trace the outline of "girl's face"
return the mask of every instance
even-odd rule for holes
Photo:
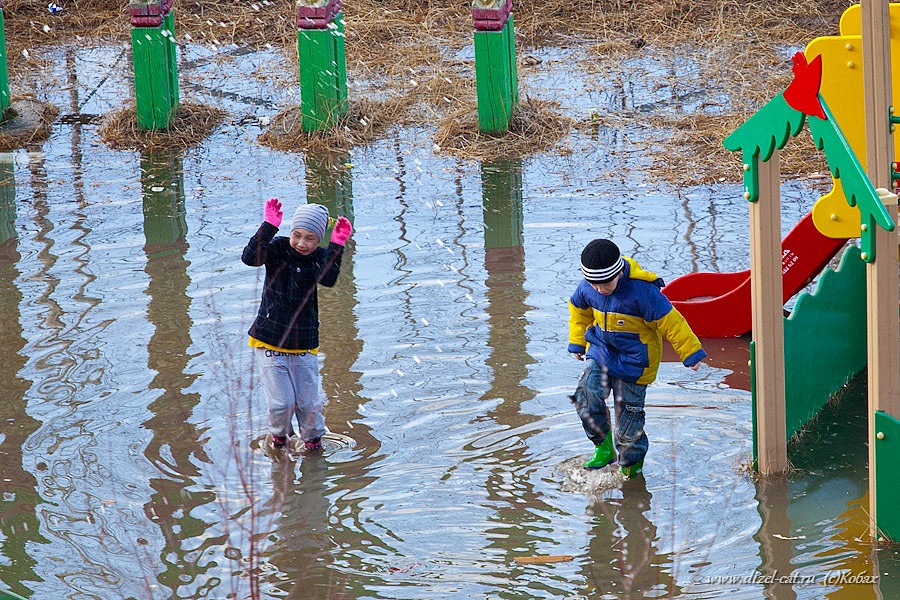
[[[616,287],[622,273],[618,273],[612,280],[608,282],[602,283],[590,283],[591,287],[598,292],[603,295],[610,295],[615,291]]]
[[[291,247],[299,253],[303,255],[307,255],[313,252],[318,247],[319,239],[317,235],[310,231],[298,228],[292,230],[289,238]]]

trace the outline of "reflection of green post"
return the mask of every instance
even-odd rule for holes
[[[143,129],[163,129],[168,127],[178,108],[179,100],[176,48],[174,29],[174,17],[171,9],[173,0],[131,0],[130,9],[132,32],[132,48],[134,71],[134,84],[138,126]]]
[[[307,202],[321,204],[327,207],[332,218],[346,216],[353,223],[352,184],[352,176],[348,166],[349,156],[319,155],[307,153],[305,162],[306,168]],[[327,245],[330,236],[326,234],[326,239],[321,241],[323,245]]]
[[[15,224],[16,213],[15,200],[15,191],[14,168],[11,154],[0,155],[0,244],[16,237]]]
[[[483,163],[481,171],[482,179],[485,246],[486,251],[505,248],[509,249],[522,248],[523,242],[522,170],[520,161],[497,161],[489,163]]]
[[[500,132],[508,130],[510,121],[518,102],[518,88],[512,7],[512,0],[474,0],[472,11],[475,30],[474,39],[479,129],[483,132]]]
[[[3,111],[10,106],[10,96],[5,36],[5,22],[2,7],[2,0],[0,0],[0,111]]]
[[[344,40],[344,26],[341,0],[297,0],[298,54],[301,96],[302,131],[311,131],[330,128],[347,110],[346,62]]]
[[[157,154],[149,153],[141,155],[140,161],[146,247],[151,258],[158,258],[165,255],[183,251],[187,230],[185,211],[183,173],[180,156],[176,154],[161,153]]]

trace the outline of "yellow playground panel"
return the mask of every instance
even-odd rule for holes
[[[818,55],[822,56],[822,76],[820,92],[862,166],[866,167],[865,119],[863,73],[861,6],[855,4],[846,9],[840,20],[840,35],[816,38],[807,45],[805,53],[808,62]],[[833,180],[833,189],[817,201],[812,209],[813,223],[822,234],[831,238],[851,238],[860,236],[860,220],[858,210],[847,203],[840,180]],[[900,79],[897,75],[900,68],[900,45],[891,43],[892,98],[900,97]],[[891,3],[889,7],[890,37],[892,42],[900,39],[900,4]],[[898,140],[894,138],[894,161],[900,154]]]

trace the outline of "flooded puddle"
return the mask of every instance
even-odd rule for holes
[[[196,149],[154,155],[108,148],[98,138],[94,119],[60,120],[41,151],[7,153],[0,164],[0,299],[2,306],[0,457],[0,588],[33,598],[514,598],[722,597],[751,598],[892,597],[898,593],[897,557],[889,548],[873,554],[860,529],[866,488],[864,394],[823,415],[795,456],[798,472],[782,484],[756,482],[746,469],[753,448],[743,340],[708,340],[711,366],[696,372],[666,361],[647,397],[649,448],[644,477],[624,482],[618,473],[586,474],[577,467],[591,450],[569,401],[582,366],[567,353],[567,300],[579,279],[577,256],[590,238],[613,237],[626,253],[668,280],[693,270],[736,271],[749,266],[747,212],[740,183],[673,191],[644,183],[639,157],[604,150],[647,132],[610,131],[571,139],[572,153],[478,164],[435,153],[426,133],[401,129],[338,160],[271,151],[255,142],[267,119],[297,99],[292,66],[274,52],[219,53],[188,47],[183,58],[184,96],[227,109],[233,118]],[[257,310],[263,274],[240,263],[240,252],[262,219],[263,201],[278,196],[289,212],[307,198],[351,219],[356,229],[336,288],[320,290],[322,383],[329,402],[325,419],[334,437],[321,454],[277,461],[259,448],[265,432],[265,401],[245,334]],[[127,54],[120,48],[61,49],[37,92],[69,115],[103,115],[128,99]],[[607,98],[601,81],[556,71],[562,63],[541,76],[576,93],[558,95],[564,109],[579,112],[622,100]],[[788,230],[818,197],[796,181],[785,186],[783,224]],[[878,569],[879,585],[842,582],[832,575],[871,575]],[[557,563],[516,563],[525,556],[572,556]],[[763,580],[772,574],[807,578],[783,582]],[[635,98],[636,108],[661,99]]]

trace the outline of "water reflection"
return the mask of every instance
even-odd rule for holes
[[[27,394],[33,382],[20,376],[27,362],[22,352],[26,345],[20,318],[20,309],[23,297],[16,283],[21,274],[17,267],[21,258],[16,230],[15,182],[12,155],[3,155],[0,159],[0,307],[0,366],[0,388],[3,392],[3,398],[0,402],[0,499],[0,556],[5,557],[0,563],[0,589],[6,588],[20,594],[28,594],[27,583],[41,581],[34,569],[36,561],[28,552],[28,546],[47,541],[41,534],[35,507],[41,502],[36,491],[37,482],[34,475],[24,467],[23,456],[29,436],[41,425],[26,412]]]
[[[485,487],[488,500],[496,513],[488,519],[495,525],[487,530],[488,546],[501,555],[547,552],[543,545],[551,534],[539,516],[552,508],[536,492],[532,479],[534,469],[526,440],[539,431],[528,426],[538,418],[521,411],[522,404],[535,396],[537,392],[522,383],[529,375],[529,366],[536,361],[528,354],[527,312],[534,307],[528,306],[525,286],[525,255],[523,233],[522,165],[520,160],[487,162],[481,165],[482,207],[483,214],[488,325],[487,338],[488,354],[484,361],[491,369],[490,386],[480,398],[493,404],[484,417],[503,427],[503,433],[494,448],[481,449],[476,460],[489,462]],[[507,555],[507,564],[513,557]]]
[[[525,254],[523,242],[522,161],[498,161],[481,165],[483,203],[486,285],[489,353],[484,362],[493,369],[489,389],[482,395],[482,400],[501,400],[490,416],[501,416],[505,424],[514,429],[527,422],[517,417],[522,402],[534,397],[535,391],[521,384],[528,377],[528,366],[536,362],[527,353],[528,338],[526,312],[533,308],[526,303],[525,278]]]
[[[658,537],[656,525],[646,516],[652,513],[651,505],[652,495],[647,489],[645,479],[640,477],[623,481],[620,489],[611,492],[589,505],[588,512],[594,517],[589,546],[590,558],[583,563],[582,570],[592,594],[622,598],[665,597],[677,597],[683,592],[672,574],[673,556],[668,553],[660,553],[657,549]]]
[[[860,583],[842,585],[826,579],[829,575],[869,575],[886,572],[879,565],[868,536],[868,498],[867,403],[865,373],[850,382],[836,399],[829,403],[805,429],[802,436],[789,445],[789,458],[800,474],[790,479],[787,509],[789,531],[782,534],[792,539],[780,552],[788,554],[781,562],[790,561],[804,566],[798,572],[815,578],[824,596],[833,599],[849,598],[858,599],[894,597],[883,593],[879,585]],[[793,595],[772,595],[777,598],[793,598]],[[809,590],[794,586],[798,594]],[[785,507],[780,492],[778,502]]]
[[[146,292],[148,296],[147,317],[154,330],[147,345],[148,368],[156,373],[148,388],[157,396],[147,407],[152,414],[142,425],[153,434],[144,450],[144,455],[158,470],[160,476],[150,478],[148,482],[153,491],[144,505],[145,515],[159,526],[165,541],[159,559],[161,567],[157,580],[177,595],[181,587],[193,588],[210,567],[199,562],[205,550],[218,542],[205,533],[209,525],[192,515],[194,509],[214,501],[213,493],[191,490],[200,474],[199,463],[211,463],[203,448],[204,428],[197,427],[192,421],[193,412],[200,400],[200,393],[186,393],[198,376],[187,372],[190,359],[191,334],[189,261],[185,258],[188,247],[182,160],[177,153],[143,153],[140,158],[146,264],[144,269],[149,279]]]
[[[796,596],[790,579],[785,580],[781,577],[790,577],[793,570],[791,563],[793,552],[791,539],[792,525],[787,513],[789,503],[788,494],[788,481],[782,477],[761,477],[757,484],[756,497],[762,525],[754,537],[759,544],[760,556],[762,563],[757,574],[758,579],[763,585],[765,597],[780,600],[793,600]]]
[[[319,287],[321,382],[327,401],[326,424],[330,431],[350,436],[355,440],[355,448],[306,457],[296,463],[288,460],[276,461],[272,466],[273,494],[263,508],[263,514],[276,516],[273,532],[276,542],[265,550],[267,564],[277,569],[267,581],[274,594],[294,598],[360,597],[367,578],[359,576],[359,566],[345,570],[346,549],[359,547],[360,539],[370,538],[366,544],[379,543],[365,534],[360,518],[360,500],[351,493],[362,489],[374,479],[368,472],[380,445],[360,416],[361,373],[353,369],[363,347],[357,325],[356,311],[358,291],[355,283],[353,250],[355,242],[352,236],[345,248],[338,284],[331,288]],[[332,217],[345,216],[357,227],[353,213],[352,178],[349,155],[318,155],[310,153],[305,156],[307,201],[327,206]],[[341,489],[346,497],[332,503],[328,493],[335,488]],[[332,519],[332,512],[341,517]]]
[[[272,581],[273,591],[269,593],[294,599],[312,599],[339,597],[352,587],[352,580],[346,582],[334,568],[333,555],[340,550],[330,530],[329,515],[331,504],[327,494],[328,464],[323,456],[304,457],[299,464],[289,460],[276,461],[272,467],[273,493],[269,504],[263,511],[281,513],[274,532],[278,540],[267,549],[269,564],[280,569],[281,575]]]

